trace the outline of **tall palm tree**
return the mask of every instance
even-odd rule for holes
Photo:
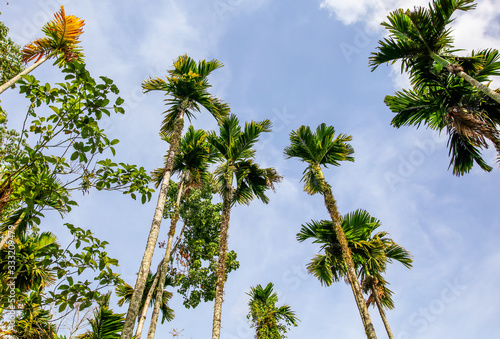
[[[396,114],[392,120],[392,125],[398,128],[402,126],[424,124],[432,129],[440,131],[445,129],[449,135],[449,144],[451,159],[449,167],[453,166],[453,174],[462,175],[469,172],[475,161],[484,171],[491,171],[491,167],[487,164],[481,156],[481,149],[488,147],[486,140],[490,140],[500,155],[500,133],[498,129],[500,122],[500,105],[496,102],[475,88],[464,83],[462,79],[454,77],[448,74],[420,73],[418,77],[420,85],[411,90],[398,91],[394,96],[386,96],[385,103]],[[474,72],[474,76],[479,79],[484,79],[495,71],[500,55],[496,50],[477,51],[477,54],[484,56],[485,62],[482,67]]]
[[[466,68],[463,63],[468,58],[461,58],[453,55],[457,50],[453,49],[453,38],[451,34],[451,29],[447,26],[454,20],[452,16],[457,11],[466,11],[474,9],[476,5],[473,0],[433,0],[428,8],[416,7],[412,10],[399,9],[390,13],[388,17],[388,22],[381,23],[390,33],[389,37],[379,42],[378,52],[372,54],[370,58],[370,65],[374,71],[380,64],[398,61],[402,61],[402,71],[409,71],[412,78],[419,72],[428,72],[433,69],[444,69],[451,74],[456,75],[482,91],[500,104],[500,94],[486,86],[465,72]],[[484,58],[480,55],[473,57],[475,63],[482,63]],[[500,74],[497,67],[496,75]],[[418,82],[415,78],[411,80]]]
[[[208,167],[214,154],[213,149],[207,139],[207,134],[202,130],[196,130],[190,125],[187,131],[180,143],[179,151],[176,155],[172,173],[179,173],[181,178],[178,188],[178,193],[173,213],[171,217],[171,226],[169,231],[165,253],[160,270],[157,274],[159,274],[159,285],[148,334],[148,338],[154,338],[155,334],[159,310],[163,292],[163,286],[167,273],[168,267],[170,263],[171,250],[176,227],[180,214],[180,201],[185,192],[184,186],[186,183],[190,187],[202,186],[202,180],[207,180],[209,173]],[[165,169],[160,169],[162,173]]]
[[[390,338],[394,338],[383,309],[394,309],[394,303],[391,297],[393,292],[387,288],[388,283],[382,276],[386,269],[388,263],[395,261],[401,262],[405,267],[410,268],[412,264],[412,258],[409,252],[389,238],[387,232],[382,232],[373,233],[382,225],[379,220],[371,216],[365,210],[357,210],[342,217],[342,228],[345,234],[357,273],[362,282],[362,288],[365,293],[370,293],[367,304],[376,304]],[[308,266],[308,270],[319,279],[321,283],[327,286],[347,276],[347,266],[343,260],[339,242],[335,233],[332,228],[332,222],[324,220],[319,222],[313,221],[302,226],[301,230],[297,235],[297,239],[301,242],[312,238],[314,243],[321,244],[321,249],[325,254],[316,255]]]
[[[130,339],[133,333],[134,323],[139,311],[140,301],[142,297],[158,236],[169,184],[174,162],[174,158],[178,149],[184,123],[184,115],[190,119],[195,117],[195,112],[200,112],[202,107],[206,109],[218,121],[229,113],[228,105],[211,95],[208,90],[211,86],[208,82],[208,77],[212,71],[222,67],[222,63],[216,60],[207,61],[203,60],[197,63],[186,55],[182,55],[174,62],[174,66],[165,80],[158,78],[145,80],[142,85],[144,92],[157,91],[164,91],[167,97],[166,101],[169,106],[160,129],[162,133],[171,135],[170,148],[168,152],[167,162],[148,239],[126,318],[121,338]]]
[[[278,297],[277,293],[273,291],[274,284],[270,283],[264,288],[260,285],[251,288],[250,292],[246,294],[250,296],[249,304],[250,311],[247,317],[252,323],[252,327],[256,327],[256,334],[255,338],[260,339],[276,339],[287,338],[283,335],[287,332],[289,325],[297,326],[299,320],[289,305],[284,305],[280,307],[277,307]],[[282,323],[283,320],[285,324]]]
[[[218,193],[222,196],[223,204],[221,223],[219,253],[217,271],[216,291],[212,335],[212,339],[220,338],[221,317],[224,289],[226,278],[226,265],[227,243],[230,215],[231,209],[234,204],[248,204],[256,197],[268,204],[269,198],[264,194],[269,188],[274,189],[274,184],[282,180],[274,168],[261,169],[253,160],[256,152],[253,148],[261,133],[270,131],[271,123],[268,119],[261,122],[247,122],[242,130],[236,115],[232,114],[221,123],[219,135],[212,132],[209,136],[209,140],[218,152],[219,164],[214,173],[215,186]]]
[[[22,51],[22,61],[26,63],[35,59],[37,60],[33,65],[27,68],[2,85],[0,87],[0,94],[13,85],[24,75],[28,74],[47,60],[51,58],[57,58],[56,64],[60,65],[77,60],[82,60],[83,56],[82,49],[78,46],[80,36],[83,32],[84,20],[72,15],[66,15],[62,5],[60,11],[56,13],[53,20],[45,24],[42,29],[46,36],[38,39],[23,47]]]
[[[339,166],[341,161],[354,161],[352,154],[355,152],[348,142],[353,138],[347,135],[341,134],[335,137],[335,130],[333,126],[328,126],[323,123],[318,126],[315,132],[312,132],[309,126],[301,126],[296,131],[292,131],[290,135],[291,145],[286,147],[284,151],[287,158],[298,158],[302,161],[308,164],[303,176],[302,180],[305,184],[303,189],[310,195],[319,193],[323,195],[325,204],[333,223],[334,230],[341,247],[342,259],[346,264],[347,274],[365,330],[367,337],[370,339],[376,338],[375,331],[366,306],[363,297],[360,285],[356,277],[356,273],[354,265],[344,232],[341,226],[341,218],[330,186],[326,181],[323,173],[321,167],[329,165]]]

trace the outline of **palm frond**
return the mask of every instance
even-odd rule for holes
[[[83,32],[84,20],[72,15],[65,15],[64,7],[62,5],[60,11],[54,14],[54,19],[43,26],[42,30],[47,37],[38,39],[25,46],[22,50],[22,61],[28,62],[36,58],[37,61],[46,56],[50,57],[54,56],[58,56],[57,64],[61,65],[65,63],[83,59],[82,49],[77,45],[80,43],[79,38]]]

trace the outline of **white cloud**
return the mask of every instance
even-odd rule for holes
[[[391,0],[387,1],[381,0],[374,1],[370,0],[347,1],[331,0],[323,0],[320,6],[327,9],[338,18],[337,19],[347,25],[353,24],[359,22],[363,22],[370,26],[378,26],[386,17],[388,13],[398,8],[409,8],[415,6],[420,6],[425,5],[429,2],[425,0],[415,0],[411,1],[405,0]]]

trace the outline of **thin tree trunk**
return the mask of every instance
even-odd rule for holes
[[[13,226],[12,229],[9,227],[8,231],[5,232],[5,235],[3,239],[1,240],[0,245],[0,251],[4,247],[10,237],[17,229],[26,215],[26,214],[25,210],[20,216]]]
[[[0,86],[0,94],[13,85],[19,80],[21,79],[21,76],[26,75],[28,74],[39,66],[52,56],[50,55],[44,57],[31,66],[27,68]]]
[[[184,112],[181,112],[180,116],[175,124],[174,131],[172,137],[166,165],[166,169],[162,179],[162,183],[155,212],[142,261],[134,289],[129,306],[121,336],[120,339],[131,339],[133,334],[134,325],[137,318],[145,286],[157,240],[166,200],[168,188],[175,156],[179,147],[181,135],[184,123],[183,118]]]
[[[219,254],[217,271],[216,292],[214,307],[213,325],[212,334],[212,339],[220,339],[221,319],[222,307],[224,291],[224,286],[226,279],[226,268],[227,244],[228,232],[230,216],[232,193],[232,187],[228,185],[228,191],[225,195],[223,201],[223,208],[221,220],[220,240],[219,249]]]
[[[347,267],[347,274],[356,302],[366,333],[368,339],[376,339],[374,327],[369,314],[368,309],[365,303],[359,282],[358,282],[357,277],[345,234],[342,228],[340,215],[338,211],[337,206],[330,187],[326,183],[326,182],[322,176],[323,186],[323,193],[325,204],[330,214],[334,226],[334,230],[341,247],[342,257]],[[322,171],[319,167],[315,170],[322,175]]]
[[[148,307],[154,293],[154,290],[158,282],[163,261],[161,261],[157,268],[157,272],[154,280],[153,281],[151,286],[146,297],[144,304],[138,323],[135,336],[135,339],[140,339],[142,335],[142,332],[146,317],[147,317],[147,313]]]
[[[390,339],[394,339],[394,337],[392,331],[390,327],[381,303],[377,287],[375,284],[375,280],[373,278],[372,280],[371,289],[374,296],[375,301],[381,317],[385,327],[388,335]]]
[[[171,251],[176,225],[179,219],[180,213],[180,201],[183,194],[184,179],[184,175],[180,182],[174,212],[171,219],[171,226],[168,235],[168,239],[165,254],[160,272],[160,277],[157,290],[155,302],[148,333],[148,339],[154,339],[161,304],[163,300],[163,293],[168,267],[170,260]]]

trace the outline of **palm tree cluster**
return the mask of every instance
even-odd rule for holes
[[[183,272],[175,267],[176,262],[191,270],[200,270],[201,259],[194,257],[185,238],[197,236],[209,238],[206,242],[196,240],[196,247],[211,261],[213,274],[201,283],[206,293],[195,297],[190,305],[197,305],[201,299],[214,301],[212,339],[220,339],[225,285],[230,272],[238,267],[235,252],[228,249],[229,229],[232,209],[239,205],[248,205],[256,198],[267,204],[269,190],[275,190],[282,177],[274,167],[263,168],[256,161],[256,144],[264,133],[272,132],[271,120],[240,122],[227,103],[211,93],[210,75],[224,65],[216,59],[196,61],[187,55],[180,55],[164,78],[150,78],[142,82],[143,92],[161,91],[165,96],[166,111],[159,129],[162,140],[169,144],[162,166],[152,172],[152,180],[158,190],[158,197],[142,259],[133,287],[117,277],[115,289],[119,307],[128,302],[127,313],[117,315],[109,308],[110,294],[101,297],[88,321],[89,330],[74,338],[138,339],[142,337],[149,309],[152,309],[147,338],[154,339],[161,312],[161,323],[174,319],[174,310],[168,305],[173,293],[166,288],[179,286]],[[487,171],[492,170],[480,153],[492,143],[500,156],[500,91],[487,87],[492,76],[500,75],[500,53],[494,49],[475,50],[468,56],[457,56],[450,28],[455,11],[470,11],[476,6],[473,0],[433,0],[429,6],[393,11],[382,25],[390,32],[369,59],[373,70],[383,63],[400,62],[402,72],[408,72],[412,87],[385,98],[385,103],[395,114],[391,124],[396,127],[424,124],[438,131],[447,130],[453,174],[462,175],[470,171],[474,163]],[[290,144],[284,148],[284,157],[297,159],[305,164],[302,180],[306,194],[322,196],[328,220],[313,220],[303,225],[296,236],[298,242],[311,241],[319,246],[319,252],[307,265],[307,271],[327,287],[343,279],[350,285],[367,339],[377,339],[368,306],[376,306],[390,339],[394,337],[385,312],[395,307],[393,294],[385,277],[390,263],[398,262],[408,269],[412,267],[413,259],[409,251],[394,241],[387,232],[380,230],[382,222],[361,209],[342,215],[324,171],[328,166],[339,167],[343,161],[354,162],[354,152],[351,135],[337,133],[333,126],[321,122],[315,129],[304,125],[290,132]],[[37,230],[42,208],[51,207],[61,212],[69,210],[67,202],[53,198],[53,194],[68,194],[55,177],[45,173],[43,167],[31,166],[23,172],[41,178],[29,209],[7,203],[13,194],[13,183],[7,170],[0,172],[0,208],[2,240],[0,244],[0,293],[3,306],[8,298],[9,260],[5,246],[11,237],[21,261],[16,272],[16,289],[26,295],[13,328],[0,334],[17,338],[59,338],[51,313],[41,306],[42,290],[56,281],[59,272],[46,270],[44,265],[59,248],[55,235]],[[83,60],[83,53],[78,44],[85,22],[74,16],[67,16],[62,6],[55,18],[41,29],[47,35],[25,46],[22,51],[23,62],[35,60],[35,64],[5,83],[0,89],[1,93],[46,60],[55,57],[57,66],[64,67]],[[278,296],[272,282],[250,288],[248,317],[258,339],[284,339],[291,326],[297,326],[300,320],[289,305],[277,306]],[[182,211],[196,209],[187,202],[197,194],[206,196],[211,209],[197,225]],[[164,244],[165,250],[155,272],[151,270],[163,219],[171,219]],[[218,124],[217,132],[196,129],[190,124],[202,112],[208,112]],[[216,206],[210,203],[214,194],[221,202]],[[184,225],[177,233],[180,220]],[[202,233],[200,227],[211,230]]]

